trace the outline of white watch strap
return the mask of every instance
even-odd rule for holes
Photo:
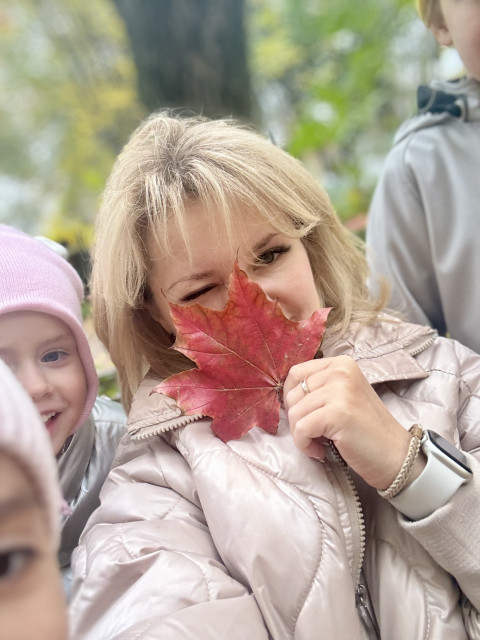
[[[461,477],[458,472],[446,465],[443,459],[444,455],[429,448],[425,452],[427,456],[427,463],[421,474],[409,485],[393,498],[388,501],[402,513],[411,520],[419,520],[431,514],[437,509],[445,504],[456,492],[461,485],[466,481],[466,477]]]

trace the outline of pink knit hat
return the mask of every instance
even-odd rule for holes
[[[28,476],[35,492],[38,497],[38,502],[45,513],[56,549],[60,541],[61,507],[62,502],[58,479],[56,462],[52,451],[50,439],[36,408],[30,398],[6,364],[0,360],[0,452],[4,453],[15,460],[23,469]]]
[[[37,311],[52,315],[61,320],[68,326],[74,335],[87,382],[87,395],[84,409],[77,424],[73,426],[71,433],[77,430],[90,414],[98,391],[98,379],[87,338],[83,328],[81,310],[81,303],[83,299],[83,287],[80,277],[67,261],[44,243],[14,228],[0,224],[0,315],[17,311]]]

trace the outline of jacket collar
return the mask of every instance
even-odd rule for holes
[[[160,383],[160,380],[149,373],[143,380],[133,398],[127,422],[127,433],[136,439],[141,439],[182,426],[202,417],[201,415],[189,416],[184,416],[174,400],[160,393],[153,392],[153,388]]]
[[[431,344],[438,334],[429,327],[402,322],[392,316],[384,315],[369,325],[352,324],[342,338],[338,340],[326,338],[322,347],[324,357],[332,357],[340,355],[348,355],[355,359],[360,368],[368,380],[372,384],[398,380],[410,380],[428,377],[428,373],[417,361],[414,356],[421,352]]]
[[[431,328],[399,321],[391,316],[384,315],[378,320],[366,326],[352,324],[341,339],[330,338],[326,337],[322,345],[323,357],[332,357],[342,355],[348,355],[354,358],[371,385],[387,381],[420,379],[428,377],[428,373],[413,357],[429,346],[438,334]],[[151,391],[160,381],[148,373],[134,396],[127,424],[127,432],[135,439],[141,439],[183,426],[202,417],[201,415],[184,416],[174,400],[161,394]]]
[[[450,120],[459,120],[471,122],[480,122],[480,82],[472,78],[464,77],[453,81],[435,80],[428,85],[419,87],[417,94],[417,99],[419,103],[419,113],[405,121],[396,133],[394,143],[396,144],[415,131],[442,124]]]

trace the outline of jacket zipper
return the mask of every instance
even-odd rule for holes
[[[361,523],[361,536],[362,540],[361,549],[361,561],[357,575],[355,594],[355,602],[359,615],[370,638],[380,638],[380,631],[376,620],[371,608],[368,591],[366,585],[361,582],[363,560],[365,549],[365,528],[361,506],[357,491],[352,479],[347,465],[332,442],[330,446],[333,453],[333,458],[337,461],[347,477],[353,492],[355,502],[360,513]],[[415,357],[430,346],[438,336],[437,332],[433,332],[431,336],[410,346],[407,351],[411,357]]]
[[[141,427],[137,432],[130,434],[130,438],[135,441],[143,440],[154,436],[166,433],[187,425],[200,419],[207,416],[200,414],[194,414],[196,415],[188,416],[182,415],[176,420],[165,426],[158,424],[151,430],[147,427]]]
[[[438,336],[437,332],[432,330],[433,335],[419,342],[413,344],[408,348],[404,349],[409,353],[409,355],[413,357],[419,354],[431,345]]]
[[[349,508],[351,524],[358,525],[353,529],[354,535],[354,547],[353,570],[355,593],[355,601],[359,616],[370,638],[380,638],[378,625],[369,605],[369,600],[367,588],[361,581],[363,563],[365,551],[365,526],[362,507],[359,496],[348,467],[335,445],[330,440],[327,457],[333,462],[332,469],[346,495],[353,497]]]
[[[329,441],[329,456],[336,465],[332,468],[343,489],[353,498],[352,502],[353,508],[349,508],[351,521],[357,525],[354,531],[355,536],[354,545],[354,550],[356,547],[356,558],[354,557],[353,575],[355,587],[359,583],[365,550],[365,527],[363,513],[358,493],[347,465],[333,442]],[[339,469],[341,473],[335,473],[335,469]]]
[[[355,543],[354,546],[354,566],[355,602],[358,613],[369,638],[380,639],[380,631],[370,601],[367,586],[361,582],[363,561],[365,552],[365,525],[361,503],[348,466],[332,441],[330,441],[327,455],[334,463],[332,469],[344,490],[353,497],[353,509],[349,509],[352,523],[356,521],[358,536],[356,541],[357,553],[355,559]],[[406,351],[413,357],[419,354],[430,346],[438,336],[437,332],[432,329],[432,335],[413,344]]]

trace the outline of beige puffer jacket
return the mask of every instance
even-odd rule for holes
[[[130,439],[125,438],[101,496],[101,505],[91,518],[74,555],[74,594],[71,609],[72,638],[76,640],[149,639],[308,640],[351,640],[380,637],[384,640],[460,640],[480,637],[480,357],[455,342],[440,338],[423,326],[387,322],[351,331],[344,341],[323,344],[325,356],[348,354],[355,358],[392,413],[408,428],[415,421],[432,428],[466,451],[474,472],[474,481],[461,487],[450,502],[422,521],[408,522],[359,478],[354,478],[335,458],[321,464],[296,450],[283,415],[276,437],[254,428],[240,440],[223,443],[209,429],[209,420],[183,418],[174,402],[149,390],[159,381],[147,378],[136,395],[129,420]]]

